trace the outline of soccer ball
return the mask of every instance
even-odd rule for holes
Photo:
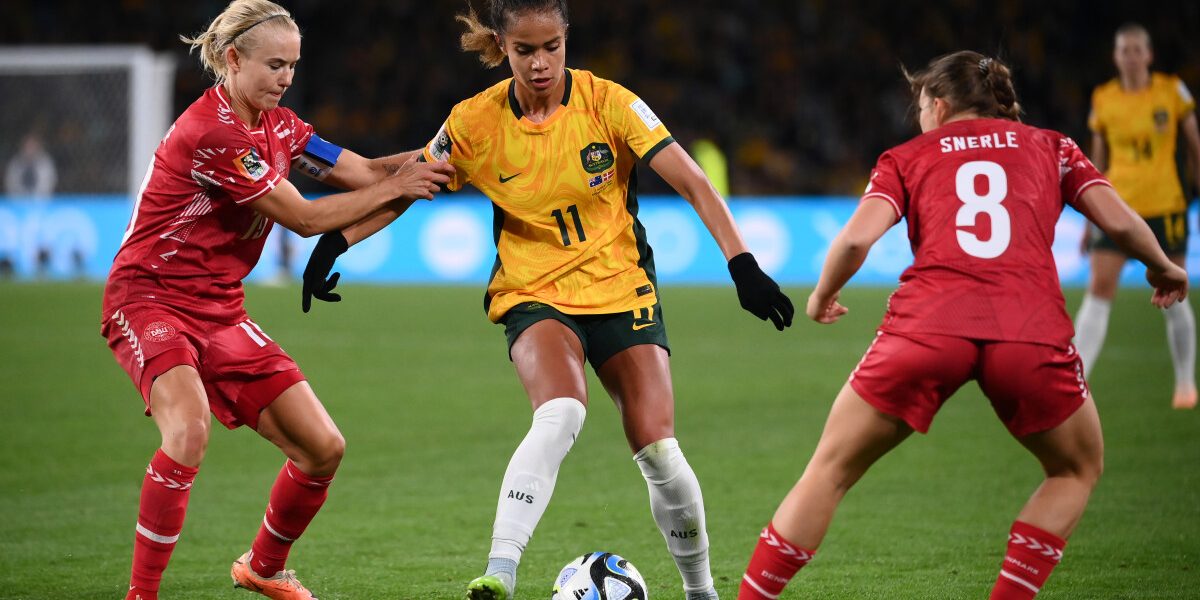
[[[551,600],[648,600],[648,595],[644,580],[636,568],[627,560],[615,554],[604,552],[593,552],[571,561],[561,571],[555,581]]]

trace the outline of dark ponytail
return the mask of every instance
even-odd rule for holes
[[[569,24],[566,0],[484,0],[487,6],[486,19],[480,17],[468,0],[468,13],[456,15],[456,20],[466,25],[467,29],[460,37],[460,48],[466,52],[477,52],[482,63],[489,67],[495,67],[502,63],[505,57],[503,50],[496,41],[496,36],[504,33],[511,24],[511,20],[516,14],[531,11],[554,11],[558,13],[565,27]]]
[[[922,89],[931,98],[940,98],[948,102],[953,113],[972,112],[982,117],[998,118],[1019,121],[1021,110],[1013,84],[1011,70],[999,60],[971,51],[960,51],[936,58],[924,69],[914,74],[905,73],[911,87],[915,104],[919,99]]]

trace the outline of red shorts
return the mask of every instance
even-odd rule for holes
[[[103,322],[102,331],[117,361],[130,377],[140,392],[146,405],[145,414],[150,415],[151,388],[156,378],[176,366],[189,365],[196,369],[205,387],[211,412],[230,430],[244,424],[256,429],[260,412],[285,390],[305,378],[293,360],[257,325],[247,318],[233,326],[191,317],[162,304],[152,303],[135,303],[121,308]]]
[[[942,404],[967,381],[975,379],[991,402],[993,409],[1012,435],[1019,437],[1058,427],[1081,406],[1089,393],[1078,354],[1070,343],[1064,347],[1018,342],[990,342],[940,335],[879,333],[850,377],[850,385],[861,397],[880,411],[903,420],[915,430],[925,433]]]

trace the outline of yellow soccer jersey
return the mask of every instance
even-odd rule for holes
[[[1196,106],[1184,83],[1178,77],[1154,72],[1148,89],[1127,93],[1116,79],[1097,87],[1093,94],[1088,124],[1092,131],[1103,134],[1108,148],[1108,167],[1105,174],[1125,201],[1143,217],[1154,217],[1185,210],[1186,206],[1175,163],[1176,141],[1179,124]]]
[[[643,100],[621,86],[582,70],[566,69],[563,103],[541,124],[524,118],[515,95],[514,81],[510,78],[455,106],[445,124],[423,152],[425,161],[448,160],[457,170],[449,189],[458,190],[469,181],[493,202],[496,259],[485,302],[490,320],[497,321],[512,307],[526,301],[544,302],[567,314],[617,313],[652,306],[657,300],[652,254],[637,216],[635,165],[639,158],[648,160],[675,140]]]

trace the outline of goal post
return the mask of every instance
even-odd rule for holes
[[[34,131],[41,137],[58,165],[58,194],[136,194],[155,148],[171,122],[176,59],[167,53],[156,53],[144,46],[104,45],[100,46],[0,46],[0,102],[0,168],[16,152],[24,137]]]

